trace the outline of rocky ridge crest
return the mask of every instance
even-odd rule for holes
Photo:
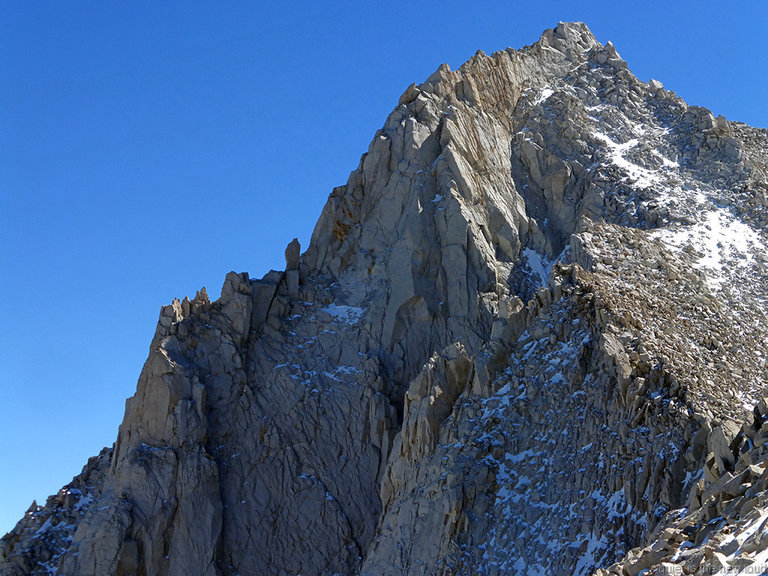
[[[204,293],[163,308],[150,353],[112,451],[103,452],[73,483],[81,498],[52,497],[44,508],[32,510],[2,541],[1,574],[507,574],[676,573],[701,573],[716,566],[742,570],[768,560],[764,439],[765,403],[765,240],[768,143],[767,133],[688,105],[654,80],[646,84],[634,78],[612,44],[601,45],[583,24],[561,23],[529,48],[476,55],[455,72],[443,64],[424,84],[409,86],[346,184],[332,191],[304,255],[294,242],[286,250],[287,268],[256,279],[232,272],[215,303]]]

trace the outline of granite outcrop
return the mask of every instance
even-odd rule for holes
[[[560,23],[527,48],[475,55],[455,72],[443,64],[423,84],[409,86],[345,184],[332,190],[305,253],[295,238],[286,249],[286,268],[258,278],[232,271],[215,302],[204,292],[162,308],[147,360],[113,447],[104,451],[43,507],[34,506],[0,545],[0,575],[289,575],[596,574],[699,574],[768,568],[768,421],[765,227],[768,219],[768,133],[691,106],[656,81],[638,81],[610,41],[603,46],[582,23]]]

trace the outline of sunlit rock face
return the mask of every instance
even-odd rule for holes
[[[768,560],[768,410],[766,406],[765,251],[768,134],[689,105],[657,83],[636,80],[611,43],[600,45],[584,24],[561,23],[528,48],[476,55],[455,72],[443,65],[425,82],[408,88],[344,186],[333,189],[305,253],[295,240],[286,249],[286,268],[253,280],[245,273],[227,275],[220,300],[210,302],[205,292],[163,308],[150,352],[113,448],[92,459],[81,474],[43,507],[34,506],[1,543],[0,574],[159,575],[622,574],[676,574],[755,569]]]

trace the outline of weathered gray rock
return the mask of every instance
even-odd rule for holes
[[[258,330],[267,319],[281,280],[283,275],[277,271],[271,271],[260,280],[252,280],[252,313],[250,325],[252,330]]]
[[[89,501],[49,502],[3,540],[0,574],[130,574],[328,574],[516,574],[665,573],[674,568],[732,567],[753,557],[726,537],[725,518],[750,538],[768,500],[768,424],[763,422],[765,389],[766,333],[759,321],[765,310],[766,132],[717,119],[707,109],[690,107],[658,83],[638,82],[611,43],[602,46],[583,24],[561,23],[529,48],[476,55],[454,72],[444,64],[422,84],[409,86],[345,185],[333,189],[303,256],[297,239],[286,248],[286,269],[252,281],[247,274],[228,273],[218,302],[203,293],[162,308],[150,352],[111,454],[100,459],[98,480],[86,471],[74,481],[91,495]],[[64,513],[69,526],[53,535],[37,525]],[[750,554],[768,547],[762,535],[749,540]],[[723,234],[719,244],[708,240],[713,227],[737,234]]]
[[[298,270],[300,263],[300,255],[301,245],[297,238],[294,238],[288,245],[285,251],[286,267],[286,271],[293,270]]]
[[[730,445],[736,437],[740,430],[740,426],[734,422],[727,421],[714,427],[710,433],[709,438],[709,443],[710,449],[714,455],[719,472],[722,474],[732,469],[736,459]]]
[[[287,289],[289,296],[294,297],[299,294],[299,283],[300,279],[299,275],[299,271],[294,269],[295,270],[287,270],[285,274],[286,279]]]

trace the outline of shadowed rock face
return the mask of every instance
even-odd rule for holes
[[[104,452],[43,508],[34,507],[2,541],[1,574],[283,575],[294,574],[511,574],[670,573],[758,563],[768,544],[754,524],[768,517],[764,402],[752,413],[765,391],[765,312],[766,133],[689,106],[655,81],[637,81],[611,44],[600,45],[583,24],[560,24],[528,48],[476,55],[455,72],[442,65],[424,84],[409,86],[345,186],[333,189],[304,255],[295,240],[286,249],[286,272],[272,271],[258,281],[234,272],[227,275],[220,300],[211,303],[205,292],[163,308],[150,353],[112,450]]]

